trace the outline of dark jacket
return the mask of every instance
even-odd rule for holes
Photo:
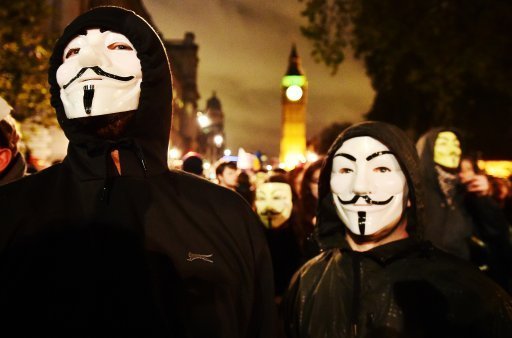
[[[322,253],[305,264],[294,277],[284,301],[285,323],[288,337],[334,338],[339,337],[508,337],[512,334],[512,302],[506,293],[469,264],[434,248],[430,243],[421,240],[423,226],[421,180],[418,157],[412,143],[402,131],[387,124],[376,122],[364,122],[348,129],[342,133],[331,147],[320,177],[320,189],[317,227],[315,231]],[[407,231],[411,237],[379,246],[365,252],[352,251],[345,239],[345,226],[336,214],[330,190],[330,179],[333,155],[345,140],[359,136],[371,136],[386,145],[396,156],[407,179],[411,204],[407,211]]]
[[[4,330],[15,327],[19,336],[42,336],[199,337],[267,337],[271,335],[274,317],[272,267],[264,235],[257,217],[246,203],[235,193],[187,173],[168,170],[166,161],[171,119],[172,90],[170,69],[163,45],[154,30],[141,18],[132,12],[113,7],[95,8],[80,16],[68,26],[54,49],[49,72],[52,100],[60,123],[70,141],[67,155],[63,163],[1,188],[0,265],[0,323]],[[77,34],[96,27],[123,33],[132,42],[141,61],[143,76],[139,106],[131,123],[122,137],[111,140],[97,138],[81,123],[66,118],[60,98],[55,73],[61,62],[64,47]],[[113,149],[119,149],[122,175],[117,175],[110,156]],[[96,125],[108,124],[109,115],[86,118]]]

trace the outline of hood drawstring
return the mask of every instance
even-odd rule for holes
[[[142,148],[140,146],[135,140],[131,139],[122,139],[118,141],[107,141],[105,146],[103,149],[103,154],[105,161],[105,177],[103,187],[100,196],[100,200],[107,204],[108,204],[111,190],[113,186],[114,181],[114,177],[110,176],[108,172],[109,164],[111,160],[111,153],[113,150],[126,149],[133,150],[143,170],[144,178],[147,178],[147,168]]]

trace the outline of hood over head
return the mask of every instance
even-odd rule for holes
[[[429,130],[422,135],[418,140],[416,144],[417,153],[419,153],[420,165],[425,182],[439,188],[438,175],[435,169],[436,164],[434,161],[434,148],[437,137],[440,132],[447,131],[454,133],[458,138],[463,155],[465,146],[464,148],[462,133],[454,128],[446,127],[437,127]]]
[[[395,155],[406,178],[408,187],[408,196],[412,205],[406,209],[408,219],[407,230],[411,237],[421,238],[423,225],[423,201],[422,182],[418,156],[413,143],[403,131],[394,125],[381,122],[367,121],[352,126],[344,130],[336,139],[328,152],[320,175],[319,186],[319,201],[317,213],[317,225],[315,231],[315,236],[321,248],[326,249],[338,247],[342,245],[345,234],[345,226],[337,214],[330,187],[330,181],[334,155],[347,139],[362,136],[368,136],[377,140],[389,148]]]
[[[167,170],[167,156],[172,114],[172,87],[170,67],[165,49],[158,35],[148,22],[133,12],[119,7],[97,7],[79,16],[68,25],[54,47],[50,61],[49,78],[52,105],[55,109],[60,124],[70,142],[68,150],[68,162],[88,178],[102,176],[106,173],[104,155],[114,149],[119,149],[122,166],[130,173],[130,162],[141,162],[145,174],[154,174]],[[60,87],[57,82],[56,73],[62,63],[64,50],[68,43],[78,35],[85,34],[87,30],[98,28],[102,31],[108,30],[125,35],[133,45],[140,60],[142,71],[141,91],[138,108],[133,113],[133,118],[119,137],[102,138],[87,130],[83,122],[97,126],[107,125],[120,113],[73,119],[67,119],[60,95]],[[84,168],[83,161],[87,162]]]

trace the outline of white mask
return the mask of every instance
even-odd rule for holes
[[[288,220],[291,214],[293,205],[292,202],[292,193],[290,185],[286,183],[276,182],[271,182],[267,183],[263,183],[257,187],[255,203],[258,215],[267,228],[279,228],[284,222]]]
[[[66,115],[70,119],[116,113],[138,109],[142,76],[140,60],[134,47],[124,35],[110,31],[102,32],[98,29],[89,29],[86,34],[75,37],[64,49],[63,62],[56,72],[57,81],[61,89],[60,94]]]
[[[385,145],[371,137],[362,136],[346,140],[334,155],[330,184],[338,215],[351,232],[357,235],[372,235],[383,229],[393,228],[401,219],[407,197],[407,182],[396,158]]]

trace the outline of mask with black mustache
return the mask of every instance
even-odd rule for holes
[[[111,114],[136,110],[138,108],[140,93],[140,85],[142,81],[142,71],[136,51],[126,37],[118,33],[96,29],[89,29],[85,35],[79,35],[69,43],[64,52],[63,62],[57,71],[57,81],[61,89],[60,94],[66,116],[70,119]]]
[[[267,182],[269,183],[264,183],[257,187],[255,204],[256,206],[257,212],[261,220],[267,228],[279,228],[290,218],[293,206],[291,189],[290,184],[278,182]]]
[[[333,158],[330,184],[334,203],[339,217],[352,234],[362,236],[373,235],[385,228],[393,227],[402,217],[407,196],[407,184],[406,179],[395,156],[389,150],[386,146],[377,140],[367,136],[361,136],[346,140],[335,153]]]

